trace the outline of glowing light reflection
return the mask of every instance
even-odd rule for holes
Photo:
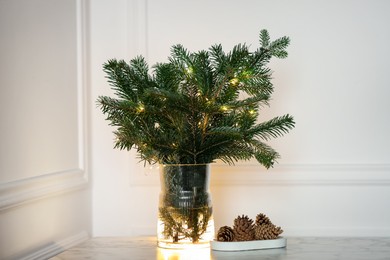
[[[210,248],[196,248],[198,249],[190,248],[180,249],[176,250],[174,249],[170,249],[158,248],[157,256],[157,260],[198,260],[200,259],[205,260],[209,260],[211,259]],[[189,247],[191,246],[190,244]]]

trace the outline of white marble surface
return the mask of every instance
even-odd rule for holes
[[[70,249],[50,259],[53,260],[70,260],[89,259],[98,260],[141,259],[172,260],[219,259],[229,259],[233,260],[242,259],[283,260],[371,260],[390,260],[390,238],[287,238],[287,248],[248,251],[232,252],[210,251],[209,249],[187,250],[173,250],[157,248],[155,238],[146,237],[130,238],[118,238],[100,237],[94,238],[80,245]]]

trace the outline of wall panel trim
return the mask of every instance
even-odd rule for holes
[[[133,0],[127,2],[127,13],[132,15],[128,16],[127,25],[127,47],[127,57],[134,57],[138,55],[143,55],[148,62],[149,57],[148,52],[149,45],[148,40],[148,1],[142,0]]]
[[[22,179],[0,184],[0,210],[2,210],[32,201],[54,195],[82,188],[86,188],[88,183],[88,159],[87,155],[88,141],[88,91],[87,36],[87,0],[76,0],[76,22],[77,26],[76,30],[77,46],[77,98],[78,112],[77,116],[78,128],[78,145],[77,152],[79,157],[78,164],[73,169],[69,169],[59,172],[47,173],[30,178]]]
[[[0,210],[4,210],[12,207],[19,206],[26,203],[51,196],[87,187],[88,182],[83,171],[77,169],[62,172],[54,173],[6,183],[0,185]]]
[[[259,164],[238,164],[234,166],[219,164],[212,164],[211,169],[211,185],[216,186],[231,186],[276,185],[390,185],[390,164],[289,164],[280,164],[271,169],[267,170]],[[159,175],[157,165],[150,168],[145,168],[144,172],[140,171],[131,173],[131,185],[136,186],[159,186]]]
[[[361,163],[341,164],[333,163],[319,164],[315,163],[311,164],[279,164],[269,170],[256,163],[239,163],[235,166],[231,166],[217,163],[212,165],[211,184],[215,186],[226,186],[235,185],[240,186],[263,185],[390,185],[390,164],[376,163]],[[128,2],[128,14],[131,14],[128,19],[128,56],[143,55],[148,61],[149,57],[149,5],[148,1],[134,0]],[[159,186],[159,181],[158,166],[145,167],[144,169],[140,166],[142,170],[130,173],[130,186]]]
[[[285,164],[277,165],[273,168],[269,170],[265,170],[262,166],[251,164],[247,165],[236,166],[220,165],[215,165],[213,168],[214,176],[213,180],[215,185],[305,185],[390,185],[390,165],[386,164],[290,164],[292,165]]]

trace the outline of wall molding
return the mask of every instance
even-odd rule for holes
[[[251,164],[238,166],[216,165],[213,168],[214,176],[212,177],[215,185],[390,185],[390,164],[285,164],[277,165],[273,168],[269,170],[265,170],[262,166]]]
[[[211,185],[218,186],[224,186],[283,185],[390,185],[390,164],[362,163],[338,164],[334,163],[322,164],[277,164],[274,168],[267,170],[262,166],[256,163],[238,163],[234,166],[225,165],[217,163],[212,165]],[[149,17],[148,13],[149,5],[148,1],[135,0],[128,2],[127,13],[132,15],[127,20],[128,31],[127,38],[128,43],[127,56],[132,57],[136,55],[143,55],[149,62]],[[140,164],[139,171],[130,173],[130,186],[159,186],[159,179],[158,166],[146,166],[144,169]]]
[[[79,169],[75,170],[72,170],[49,174],[16,181],[11,182],[0,185],[0,211],[3,210],[37,200],[82,188],[86,188],[88,184],[85,172]]]
[[[242,163],[234,166],[215,164],[211,165],[211,186],[247,186],[270,185],[390,185],[390,164],[280,164],[271,169],[267,170],[259,164],[246,164]],[[132,172],[130,178],[132,186],[159,186],[159,171],[157,165],[150,168],[145,168],[144,171]]]
[[[87,47],[88,41],[87,25],[88,21],[87,12],[87,0],[76,0],[77,11],[76,17],[77,29],[76,27],[77,49],[77,98],[78,112],[77,116],[78,128],[78,144],[79,166],[78,168],[86,170],[88,165],[87,148],[89,143],[88,138],[89,134],[88,133],[89,118],[88,114],[89,100],[89,76],[88,53]],[[87,173],[84,178],[88,178]]]
[[[148,62],[149,58],[149,54],[148,49],[149,49],[148,36],[148,1],[142,0],[135,0],[131,1],[127,1],[127,13],[132,15],[127,17],[127,27],[127,57],[133,57],[137,55],[143,55]]]
[[[88,90],[87,44],[87,1],[83,0],[76,0],[76,22],[77,26],[76,30],[77,48],[77,101],[78,111],[77,115],[78,129],[78,135],[77,139],[78,145],[77,151],[78,155],[78,164],[72,169],[68,169],[63,171],[43,174],[28,178],[22,179],[0,184],[0,211],[6,209],[33,201],[73,190],[87,187],[88,179],[88,161],[87,157],[88,131]]]

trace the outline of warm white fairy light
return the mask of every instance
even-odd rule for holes
[[[238,78],[234,78],[229,81],[231,85],[236,86],[240,83],[240,82]]]
[[[141,113],[145,111],[145,108],[143,104],[139,104],[137,108],[137,110],[140,114]]]
[[[229,110],[229,107],[225,105],[224,105],[220,107],[221,110],[226,112],[227,111]]]
[[[194,73],[194,69],[192,67],[189,67],[185,68],[185,70],[186,74],[191,75]]]

